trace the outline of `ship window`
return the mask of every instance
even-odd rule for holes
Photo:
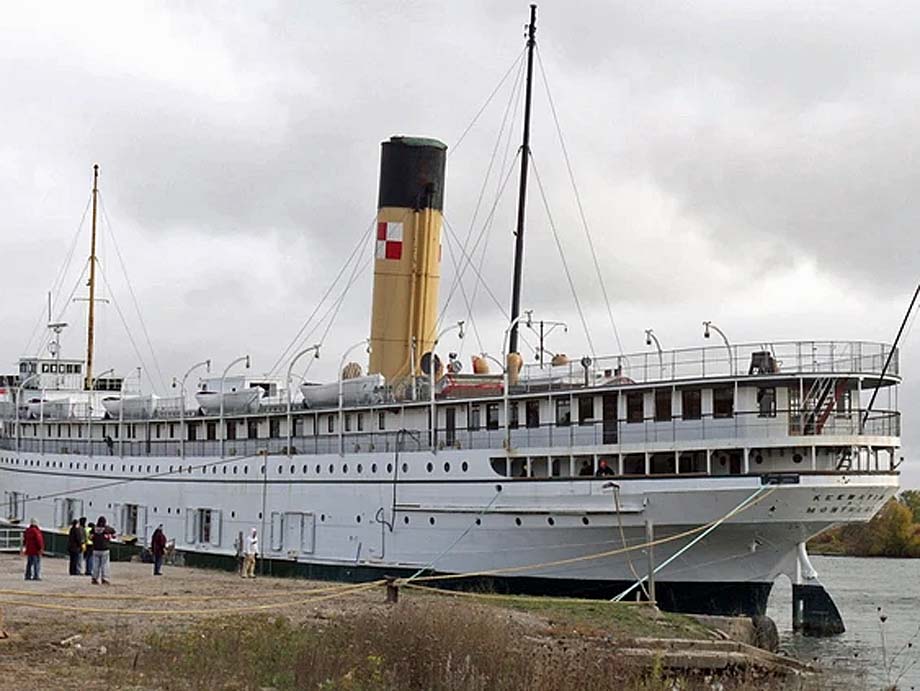
[[[259,428],[258,421],[250,419],[251,420],[247,420],[247,438],[252,439],[257,439],[259,436]]]
[[[519,406],[517,402],[511,402],[509,405],[509,427],[512,429],[517,429],[519,426]]]
[[[713,418],[731,418],[733,415],[733,404],[734,392],[733,387],[719,387],[713,389]]]
[[[481,422],[480,421],[480,404],[470,404],[469,408],[468,429],[471,431],[475,431],[479,430]]]
[[[556,419],[556,426],[569,426],[571,423],[571,399],[567,397],[555,399]]]
[[[237,421],[231,420],[226,423],[227,427],[226,432],[226,438],[229,440],[236,440],[237,436]]]
[[[344,428],[346,432],[351,431],[352,425],[352,418],[351,414],[346,414],[344,417]]]
[[[335,419],[333,415],[329,415],[327,418],[327,430],[329,434],[334,433],[335,429]]]
[[[627,420],[628,423],[644,422],[644,393],[640,392],[631,392],[626,394]]]
[[[378,430],[385,430],[386,426],[385,421],[385,412],[378,412]]]
[[[206,428],[207,440],[211,441],[216,440],[216,423],[212,422],[207,422]]]
[[[767,417],[771,418],[776,416],[776,391],[774,387],[761,387],[757,389],[758,417]]]
[[[701,389],[685,389],[681,391],[682,405],[682,420],[697,420],[701,418]]]
[[[655,389],[655,421],[670,421],[672,417],[672,393],[671,389]]]
[[[486,418],[487,416],[486,425],[487,429],[492,430],[497,430],[499,426],[499,403],[489,403],[486,407]]]
[[[540,400],[530,400],[525,402],[525,423],[528,428],[538,428],[540,425]]]
[[[187,441],[196,441],[197,437],[197,424],[189,424],[187,430]]]
[[[364,413],[357,413],[356,415],[357,431],[364,431]]]
[[[280,419],[276,418],[271,418],[269,421],[269,434],[271,438],[276,438],[280,437]]]
[[[48,373],[49,369],[49,365],[47,363],[43,363],[41,366],[41,372],[44,373]]]
[[[578,418],[580,426],[590,424],[594,417],[594,396],[582,396],[578,398]]]
[[[197,541],[201,543],[210,543],[211,539],[212,519],[212,513],[210,509],[198,509],[198,530]]]

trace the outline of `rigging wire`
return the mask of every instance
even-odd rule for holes
[[[55,321],[59,322],[62,320],[67,307],[74,298],[77,291],[83,283],[83,280],[87,272],[89,264],[89,260],[87,260],[72,289],[67,299],[60,308],[54,319]],[[42,352],[50,342],[51,336],[46,333],[45,337],[38,342],[35,352],[35,357],[40,357]]]
[[[489,214],[470,252],[475,253],[477,249],[490,220],[494,215],[497,209],[498,204],[514,171],[514,163],[512,162],[501,186],[500,191],[493,204]],[[472,264],[468,253],[461,247],[462,253],[466,259],[466,263],[462,267],[460,272],[453,281],[447,297],[441,311],[442,318],[446,312],[454,295],[458,285],[463,278],[466,271]],[[442,214],[445,226],[452,232],[446,217]],[[508,315],[503,309],[503,314]]]
[[[73,235],[69,249],[63,262],[51,287],[53,299],[52,304],[57,304],[66,274],[68,268],[72,260],[78,240],[81,234],[84,223],[91,204],[92,195],[89,195],[78,225]],[[32,344],[44,320],[45,312],[45,306],[43,305],[40,311],[38,319],[31,333],[25,349],[23,352],[27,353],[31,351]],[[39,351],[44,348],[44,343],[39,347]]]
[[[273,374],[298,343],[304,343],[302,336],[316,315],[320,310],[360,250],[365,244],[368,237],[376,226],[376,215],[352,250],[349,256],[343,264],[335,277],[324,293],[321,298],[289,344],[281,353],[269,371],[269,375]],[[308,334],[305,338],[310,338]]]
[[[591,254],[595,270],[601,289],[612,330],[614,334],[620,354],[623,354],[624,350],[616,323],[614,319],[610,301],[591,233],[589,227],[579,191],[576,183],[573,169],[563,135],[558,115],[552,95],[538,46],[536,51],[538,63],[563,155],[584,231]]]
[[[166,383],[150,338],[149,333],[134,290],[110,220],[107,213],[101,192],[99,192],[99,205],[102,212],[102,216],[109,233],[110,238],[120,265],[136,313],[159,381],[159,393],[166,392]],[[148,373],[148,380],[153,381]],[[110,293],[113,292],[111,286],[109,286]],[[114,293],[112,297],[114,304]]]
[[[510,123],[508,130],[496,185],[495,196],[499,197],[502,173],[506,168],[516,119],[517,109],[520,102],[520,94],[524,84],[524,63],[522,62],[517,81],[513,88],[503,119],[496,142],[496,148],[493,152],[493,159],[500,144],[506,122]],[[483,232],[485,233],[481,254],[479,259],[478,272],[482,272],[488,252],[489,241],[492,235],[491,231],[495,217],[493,213],[487,222]],[[472,307],[475,303],[480,283],[474,282],[470,302],[468,319],[472,319]],[[488,181],[486,179],[483,184],[483,192]],[[470,236],[473,229],[471,223]]]
[[[486,109],[516,66],[519,63],[523,64],[522,60],[526,49],[522,49],[517,56],[488,97],[485,102],[475,115],[469,124],[454,144],[452,148],[449,152],[455,152],[475,125],[479,118]]]
[[[554,239],[556,245],[558,249],[565,273],[588,343],[592,357],[596,358],[595,350],[588,326],[565,255],[554,220],[552,216],[541,177],[538,172],[535,160],[531,151],[530,157],[530,161],[547,216]]]
[[[104,284],[109,292],[110,298],[123,325],[129,340],[139,361],[145,372],[148,372],[148,380],[152,382],[149,374],[149,370],[143,356],[140,351],[128,325],[127,321],[121,308],[114,295],[114,293],[100,262],[98,268]]]

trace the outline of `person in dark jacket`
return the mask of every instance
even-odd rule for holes
[[[68,536],[69,575],[80,575],[80,558],[83,550],[85,534],[80,528],[78,520],[72,520]]]
[[[151,538],[151,550],[154,562],[154,568],[153,575],[157,576],[162,575],[162,569],[167,543],[167,539],[163,530],[162,524],[157,526]]]
[[[107,525],[106,517],[100,516],[97,520],[92,535],[93,553],[93,562],[92,583],[97,584],[101,583],[106,585],[110,583],[110,565],[109,543],[116,533],[113,527]]]
[[[85,568],[84,575],[88,576],[92,576],[93,572],[93,558],[94,554],[92,537],[95,526],[93,522],[86,523],[85,534],[85,549],[84,556]]]
[[[600,459],[596,473],[597,476],[608,476],[615,475],[615,471],[609,466],[606,459]]]
[[[30,522],[30,526],[24,531],[22,552],[26,556],[27,560],[25,575],[25,580],[33,580],[40,581],[41,558],[44,550],[44,542],[43,535],[38,525],[38,522],[33,518]]]

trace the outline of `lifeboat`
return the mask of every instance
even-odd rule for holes
[[[383,402],[383,389],[385,385],[385,379],[380,373],[371,375],[360,376],[342,380],[343,406],[366,405],[374,405]],[[305,407],[312,408],[326,408],[338,406],[339,382],[322,384],[308,382],[301,385],[300,389],[303,397]]]
[[[234,390],[223,393],[214,391],[201,391],[195,394],[196,401],[201,409],[207,414],[220,414],[222,406],[224,414],[245,414],[258,410],[260,401],[264,393],[263,388],[253,387],[239,390]]]
[[[147,419],[152,417],[157,407],[157,399],[151,395],[145,396],[111,397],[104,397],[101,402],[107,416],[111,419]]]

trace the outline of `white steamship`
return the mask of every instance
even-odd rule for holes
[[[475,574],[454,583],[486,582],[496,589],[603,597],[652,595],[668,610],[762,614],[773,582],[784,574],[796,585],[797,622],[824,632],[840,630],[840,620],[809,563],[804,542],[833,524],[866,521],[899,489],[900,416],[896,403],[900,376],[897,349],[883,343],[807,341],[731,344],[727,339],[706,347],[643,352],[524,365],[518,353],[518,332],[534,318],[520,311],[520,252],[516,255],[514,304],[499,359],[477,358],[471,374],[433,355],[450,330],[437,320],[446,147],[436,140],[396,137],[382,144],[371,337],[350,352],[370,352],[366,366],[343,359],[338,381],[322,384],[292,382],[295,360],[317,352],[307,348],[291,360],[285,380],[244,376],[242,360],[199,383],[193,404],[184,384],[205,362],[188,371],[176,400],[125,393],[125,378],[95,374],[91,314],[86,358],[64,359],[59,350],[61,323],[52,323],[50,355],[21,358],[16,376],[7,377],[0,429],[0,518],[19,523],[35,516],[44,527],[63,528],[73,517],[109,515],[120,533],[145,541],[160,522],[191,562],[233,558],[239,533],[258,527],[270,567],[313,577],[364,579],[421,573]],[[528,58],[532,61],[534,18],[532,14]],[[94,222],[90,269],[96,262]],[[95,307],[91,274],[88,310]]]

